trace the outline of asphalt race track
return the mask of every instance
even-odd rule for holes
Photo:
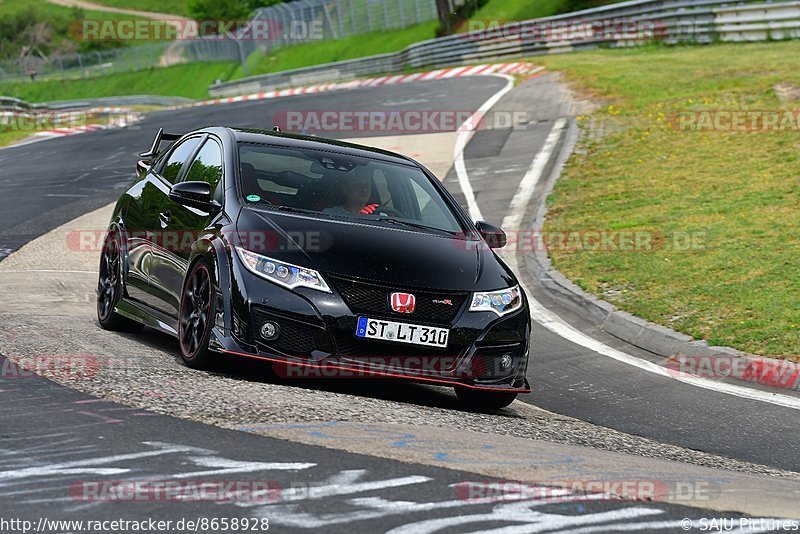
[[[384,385],[333,383],[274,384],[250,364],[234,364],[219,375],[230,386],[220,387],[215,376],[181,369],[167,354],[175,350],[170,339],[152,332],[139,337],[115,334],[114,345],[88,320],[76,326],[72,317],[30,318],[8,316],[0,333],[43,338],[8,342],[14,347],[99,347],[134,362],[136,375],[116,377],[117,383],[74,387],[140,408],[153,408],[158,414],[101,400],[39,378],[0,379],[4,410],[0,420],[0,491],[2,516],[63,518],[80,511],[102,520],[130,512],[151,517],[243,516],[269,518],[273,526],[349,531],[425,532],[460,526],[469,531],[523,524],[531,531],[624,528],[639,524],[642,530],[677,529],[682,517],[710,517],[711,511],[668,504],[609,502],[576,495],[531,507],[530,503],[472,502],[457,498],[456,484],[475,479],[460,471],[276,439],[254,433],[247,423],[266,421],[283,431],[295,421],[350,421],[427,424],[596,447],[752,473],[800,471],[798,410],[693,386],[617,361],[560,336],[535,322],[529,379],[534,392],[520,399],[544,411],[515,406],[496,414],[463,413],[448,391],[410,384]],[[179,132],[214,124],[268,129],[276,112],[295,109],[370,110],[475,110],[508,83],[502,77],[476,76],[152,113],[134,127],[75,135],[0,150],[0,259],[61,225],[112,202],[132,180],[136,154],[148,147],[156,128]],[[529,111],[531,120],[524,129],[477,132],[464,151],[465,169],[478,207],[488,221],[500,225],[512,210],[508,207],[532,161],[551,137],[555,123],[568,125],[575,113],[553,77],[546,74],[515,87],[493,109]],[[197,504],[79,502],[63,491],[77,479],[136,478],[229,479],[246,472],[248,478],[273,481],[284,491],[278,502]],[[553,303],[528,276],[526,284],[533,296],[581,331],[618,350],[660,364],[660,358],[593,329]],[[250,413],[246,407],[236,414],[224,404],[226,395],[250,399],[266,384],[299,402],[294,412],[288,400]],[[167,375],[178,383],[175,390],[208,397],[189,406],[158,391],[158,380]],[[455,169],[442,178],[458,199],[465,199]],[[547,175],[566,136],[559,136],[543,171]],[[316,497],[285,488],[292,485],[323,488]],[[342,138],[366,137],[375,134],[347,132],[330,135]],[[159,414],[170,414],[223,426],[227,429]],[[130,391],[120,389],[124,380],[133,385]],[[103,465],[113,465],[119,472],[103,471]],[[204,419],[191,414],[204,411],[211,415]],[[156,392],[148,402],[142,391]]]
[[[19,503],[10,510],[14,516],[37,523],[41,516],[49,519],[85,517],[101,521],[124,517],[168,520],[235,517],[267,518],[274,530],[324,528],[326,532],[415,532],[457,526],[490,529],[514,524],[556,530],[602,525],[605,529],[641,523],[644,531],[676,527],[681,519],[707,517],[712,513],[673,505],[649,505],[593,499],[584,495],[554,494],[550,503],[542,499],[536,506],[526,502],[469,499],[457,488],[475,479],[457,471],[412,464],[283,441],[172,418],[100,401],[40,379],[24,380],[24,387],[15,386],[13,379],[0,381],[5,401],[4,416],[3,435],[4,449],[0,455],[0,496],[6,509],[12,499]],[[260,482],[260,494],[214,503],[176,500],[168,503],[140,501],[104,502],[102,494],[83,484],[113,473],[113,479],[141,479],[197,482],[246,479]],[[489,484],[493,481],[482,476],[479,482]]]

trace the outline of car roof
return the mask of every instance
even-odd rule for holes
[[[231,133],[237,142],[268,144],[292,148],[301,148],[333,152],[348,155],[364,157],[402,164],[418,166],[418,164],[412,159],[393,152],[332,139],[266,130],[256,129],[224,127],[210,127],[202,130],[211,133],[219,133],[219,129],[226,130]]]

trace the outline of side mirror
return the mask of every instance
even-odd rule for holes
[[[172,186],[168,197],[173,201],[182,205],[199,209],[209,212],[213,212],[218,210],[221,206],[216,201],[212,200],[212,192],[210,184],[206,182],[196,181],[191,181],[187,182],[181,182]]]
[[[505,246],[507,242],[507,237],[504,231],[501,229],[483,221],[478,221],[476,224],[476,228],[481,236],[490,248],[501,248]]]
[[[137,176],[149,171],[149,170],[151,166],[151,162],[148,160],[142,159],[137,162],[136,166],[136,170]]]

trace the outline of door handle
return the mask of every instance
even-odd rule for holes
[[[159,214],[160,220],[163,226],[167,226],[171,221],[171,212],[168,210]]]

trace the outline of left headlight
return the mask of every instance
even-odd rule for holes
[[[477,292],[473,294],[472,300],[469,311],[491,311],[495,313],[499,316],[503,316],[519,309],[522,305],[522,297],[519,285],[506,289],[488,292]]]
[[[320,273],[314,270],[279,261],[238,247],[234,247],[245,266],[253,273],[279,285],[292,289],[299,287],[306,287],[330,293],[332,292]]]

